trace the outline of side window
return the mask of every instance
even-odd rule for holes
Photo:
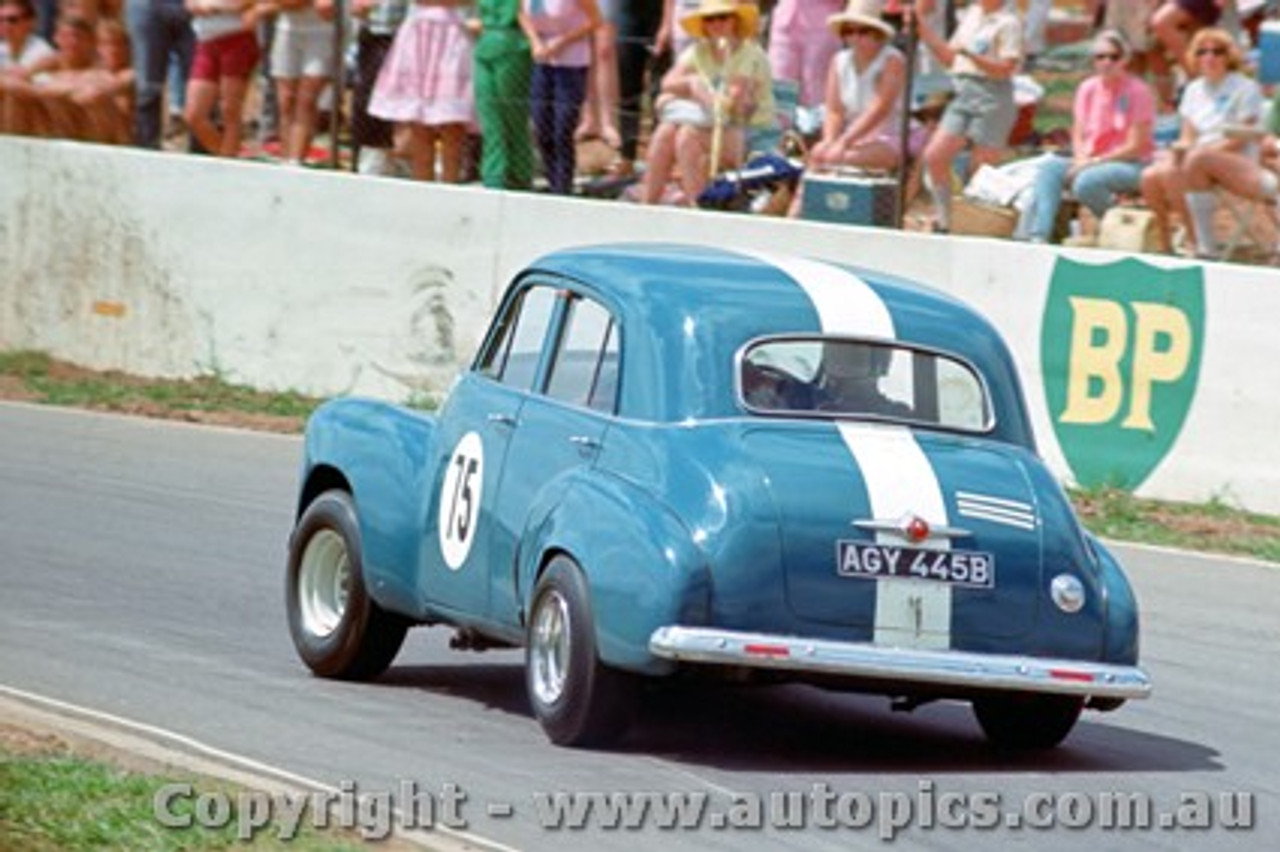
[[[616,397],[618,366],[617,332],[616,326],[607,310],[594,301],[578,298],[571,303],[554,361],[547,389],[547,395],[558,400],[603,411],[613,411]]]
[[[539,358],[556,302],[556,290],[538,285],[527,290],[511,306],[509,312],[500,320],[499,331],[479,364],[480,372],[510,386],[525,389],[530,389],[537,367]]]

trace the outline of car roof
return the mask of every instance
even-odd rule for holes
[[[856,317],[862,305],[841,286],[851,276],[867,286],[879,304],[866,307],[887,311],[892,331],[866,334],[952,353],[974,364],[987,381],[1001,439],[1033,446],[1013,361],[1001,337],[979,312],[956,298],[921,283],[869,269],[753,249],[724,249],[681,244],[637,242],[574,247],[547,254],[530,265],[526,274],[547,274],[571,280],[606,304],[621,320],[624,352],[622,414],[645,419],[677,422],[743,414],[734,390],[733,357],[749,340],[768,335],[835,333],[815,303],[812,282],[799,282],[800,277],[835,278],[833,297],[838,309]],[[851,304],[841,304],[847,292]]]

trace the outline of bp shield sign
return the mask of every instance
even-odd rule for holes
[[[1202,268],[1160,269],[1133,258],[1106,265],[1083,264],[1059,257],[1055,265],[1041,331],[1041,362],[1050,418],[1063,453],[1077,482],[1084,487],[1109,486],[1130,490],[1137,488],[1171,449],[1184,423],[1194,396],[1200,368],[1206,320]]]

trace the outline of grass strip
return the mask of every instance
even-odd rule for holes
[[[1245,556],[1280,563],[1280,517],[1250,512],[1230,505],[1216,498],[1206,503],[1189,503],[1144,499],[1115,488],[1073,489],[1069,494],[1080,518],[1091,531],[1106,538],[1203,551]]]
[[[0,849],[16,852],[98,852],[115,849],[121,852],[177,852],[181,850],[293,850],[299,852],[356,852],[368,848],[355,835],[337,831],[319,831],[304,820],[295,838],[276,820],[262,827],[248,841],[237,836],[236,787],[222,782],[139,773],[69,754],[16,754],[0,751]],[[155,800],[158,791],[172,783],[192,783],[197,795],[212,792],[222,793],[233,806],[229,823],[221,828],[202,827],[194,818],[190,828],[168,828],[157,818]],[[175,801],[169,812],[184,817],[194,814],[195,797]]]
[[[291,391],[270,392],[231,382],[216,373],[183,380],[141,378],[114,371],[95,371],[56,361],[44,353],[28,351],[0,352],[0,375],[14,385],[9,394],[35,402],[153,416],[181,417],[190,414],[232,412],[256,417],[281,419],[278,429],[288,429],[291,423],[299,431],[309,415],[324,400]]]

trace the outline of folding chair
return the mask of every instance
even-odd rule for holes
[[[1230,214],[1231,226],[1221,250],[1221,260],[1230,260],[1242,249],[1251,247],[1270,256],[1278,248],[1277,232],[1280,227],[1280,220],[1275,202],[1260,202],[1242,198],[1219,188],[1214,190],[1220,209]],[[1263,231],[1260,235],[1260,226],[1264,224],[1269,226],[1269,232]],[[1265,221],[1259,222],[1259,214]]]

